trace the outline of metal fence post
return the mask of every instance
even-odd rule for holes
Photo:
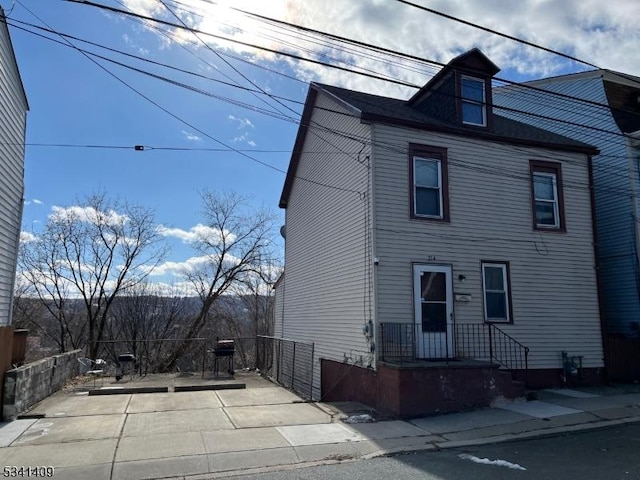
[[[296,358],[296,342],[293,342],[293,356],[292,360],[291,377],[291,388],[294,389],[295,370]]]
[[[314,361],[315,345],[313,342],[311,345],[311,364],[310,383],[309,400],[313,400],[313,394],[314,372]]]
[[[202,359],[202,378],[204,379],[205,374],[206,354],[206,346],[207,342],[206,338],[204,339],[203,340]]]

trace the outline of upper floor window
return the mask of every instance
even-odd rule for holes
[[[462,76],[460,81],[461,83],[461,106],[462,122],[466,124],[482,126],[487,126],[486,102],[485,81],[484,79]]]
[[[560,164],[548,162],[534,161],[530,161],[530,169],[532,189],[532,202],[534,225],[534,229],[565,231],[563,196],[562,191],[562,180]]]
[[[448,179],[446,155],[446,150],[434,147],[410,146],[411,192],[411,217],[448,221]]]

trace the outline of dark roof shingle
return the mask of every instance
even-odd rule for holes
[[[501,116],[493,113],[493,127],[492,131],[481,130],[476,127],[466,127],[462,125],[453,125],[436,119],[411,106],[404,100],[364,93],[328,85],[315,83],[319,88],[334,95],[355,108],[361,112],[363,120],[378,121],[385,123],[398,124],[420,129],[435,130],[445,130],[451,133],[485,138],[510,143],[525,144],[587,153],[592,154],[597,154],[597,148],[570,138],[539,128]]]

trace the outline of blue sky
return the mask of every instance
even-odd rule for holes
[[[78,46],[192,86],[227,100],[202,95],[98,59],[108,70],[174,115],[167,114],[73,49],[10,27],[13,43],[30,106],[27,128],[27,144],[109,145],[129,148],[71,148],[28,145],[26,151],[24,230],[36,232],[55,206],[70,206],[91,193],[101,192],[155,209],[158,223],[187,232],[201,221],[200,190],[234,191],[248,197],[254,206],[271,208],[283,224],[284,214],[277,206],[302,106],[310,80],[395,96],[409,96],[413,91],[395,85],[268,54],[247,47],[206,37],[212,50],[246,60],[224,57],[242,76],[188,32],[167,29],[168,37],[138,22],[92,7],[56,0],[0,1],[11,22],[33,31],[21,21],[43,26],[24,6],[57,31],[249,89],[248,78],[262,90],[292,100],[277,104],[272,98],[148,64],[76,42]],[[345,52],[324,43],[312,43],[222,7],[224,4],[442,62],[477,45],[502,69],[501,78],[520,80],[583,70],[585,66],[440,18],[390,0],[337,0],[332,2],[289,0],[215,2],[203,0],[184,0],[168,3],[187,24],[199,29],[299,55],[342,61],[421,86],[436,70],[398,59],[365,57],[363,52]],[[599,66],[640,75],[638,58],[640,3],[627,1],[563,0],[516,2],[504,0],[481,2],[415,0],[422,4],[576,56]],[[100,0],[103,4],[177,22],[158,0]],[[169,261],[186,262],[194,253],[176,237]],[[269,168],[232,151],[203,151],[198,149],[226,149],[207,135],[274,168]],[[133,150],[134,145],[186,150]],[[270,116],[250,107],[282,112]]]

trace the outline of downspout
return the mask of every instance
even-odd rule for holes
[[[377,232],[375,181],[376,177],[375,172],[375,163],[374,144],[373,139],[375,135],[375,126],[370,123],[369,133],[372,146],[370,152],[369,164],[370,186],[369,192],[370,198],[370,211],[371,219],[369,223],[369,227],[371,231],[371,262],[370,267],[373,270],[371,279],[372,285],[371,300],[373,303],[372,307],[373,315],[372,321],[374,326],[373,331],[373,340],[375,348],[373,355],[373,369],[377,371],[377,367],[378,351],[380,347],[378,334],[379,332],[379,316],[378,307],[379,303],[378,294],[378,279],[379,259],[376,246]]]

